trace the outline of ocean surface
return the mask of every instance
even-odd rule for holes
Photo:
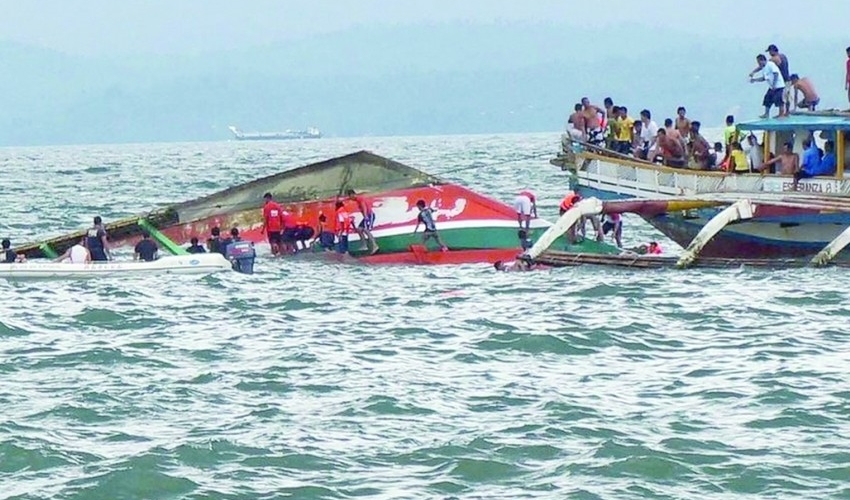
[[[850,291],[844,270],[619,270],[590,267],[527,273],[497,273],[488,265],[390,268],[273,261],[261,256],[255,275],[168,276],[77,282],[0,283],[0,499],[533,499],[850,498]],[[533,188],[541,197],[541,214],[554,221],[567,179],[547,161],[558,147],[558,134],[340,139],[289,142],[150,144],[0,149],[0,234],[19,243],[84,227],[95,214],[112,220],[311,162],[364,149],[451,179],[508,203],[521,188]],[[667,253],[680,251],[637,218],[626,216],[626,246],[659,240]]]

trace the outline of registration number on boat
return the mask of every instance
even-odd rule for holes
[[[837,181],[829,180],[801,180],[798,184],[796,190],[795,189],[793,180],[783,178],[781,179],[764,179],[763,186],[763,191],[768,192],[794,192],[792,191],[803,192],[825,194],[839,193],[841,184]]]

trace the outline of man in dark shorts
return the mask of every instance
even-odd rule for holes
[[[445,252],[448,251],[448,247],[443,243],[436,229],[433,213],[434,213],[434,209],[427,207],[425,201],[421,199],[417,201],[417,207],[420,211],[418,217],[416,226],[414,230],[414,235],[417,231],[420,224],[424,224],[423,241],[423,245],[427,246],[428,239],[434,239],[440,246],[441,251]]]
[[[262,230],[267,236],[271,249],[272,255],[277,255],[281,254],[283,222],[283,211],[279,204],[274,201],[270,192],[264,194],[265,202],[263,208],[263,225]]]
[[[361,213],[363,218],[355,229],[362,240],[364,239],[371,255],[378,252],[379,248],[372,233],[376,218],[375,213],[372,207],[372,200],[362,195],[358,195],[353,189],[349,189],[346,194],[350,200],[356,203],[358,209]]]
[[[111,256],[108,248],[107,237],[107,233],[104,227],[100,215],[93,218],[93,226],[87,230],[85,240],[85,246],[89,251],[92,261],[104,261],[111,260]]]
[[[134,252],[134,260],[142,260],[146,262],[150,262],[156,260],[158,256],[158,248],[155,242],[150,239],[150,235],[146,230],[142,234],[142,240],[135,245]]]
[[[762,53],[757,56],[757,67],[750,74],[750,83],[767,82],[768,88],[763,99],[763,105],[765,108],[765,113],[759,117],[765,119],[769,117],[769,111],[772,105],[779,108],[779,115],[776,117],[784,116],[784,94],[785,88],[783,79],[779,68],[773,61],[769,61]],[[753,77],[757,73],[761,73],[760,77]]]

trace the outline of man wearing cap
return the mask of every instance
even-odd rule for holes
[[[770,56],[770,60],[776,64],[779,69],[781,75],[784,82],[783,100],[784,108],[780,108],[780,116],[786,116],[790,113],[790,108],[792,88],[792,84],[790,76],[789,65],[787,57],[784,54],[780,53],[776,45],[772,44],[768,46],[766,51]]]

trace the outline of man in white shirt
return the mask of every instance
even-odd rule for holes
[[[763,164],[763,145],[759,144],[755,134],[749,134],[747,138],[746,144],[742,145],[747,157],[751,172],[757,172],[757,168]]]
[[[87,263],[91,262],[91,257],[88,249],[84,246],[85,236],[81,241],[77,242],[74,246],[71,247],[61,256],[53,261],[57,262],[82,263]]]
[[[768,118],[770,107],[774,105],[779,109],[779,113],[776,118],[783,116],[784,102],[784,82],[779,68],[773,61],[769,61],[762,53],[757,56],[757,62],[758,66],[750,73],[750,83],[760,82],[764,81],[768,84],[768,88],[763,99],[763,104],[765,108],[765,113],[760,118]],[[755,78],[753,75],[761,71],[761,76]]]
[[[640,118],[643,125],[640,134],[642,145],[643,158],[646,158],[649,151],[655,148],[655,144],[658,131],[658,125],[651,118],[651,112],[645,109],[640,112]]]

